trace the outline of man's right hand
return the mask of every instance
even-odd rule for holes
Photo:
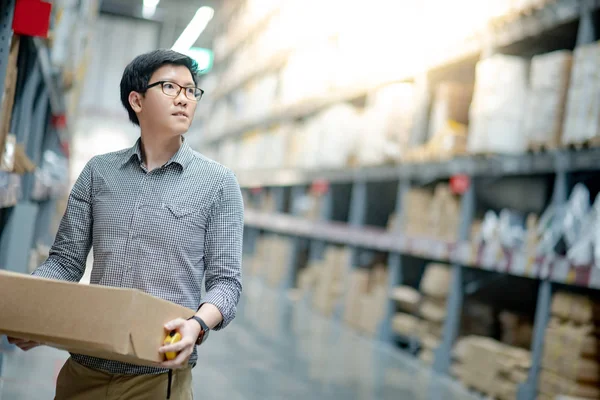
[[[40,346],[40,343],[35,342],[16,338],[8,337],[8,342],[20,348],[21,350],[26,351],[30,350],[36,347]]]

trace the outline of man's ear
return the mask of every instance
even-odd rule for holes
[[[132,107],[133,111],[137,113],[141,112],[142,108],[142,103],[143,95],[137,92],[134,91],[130,92],[130,93],[128,98],[130,106]]]

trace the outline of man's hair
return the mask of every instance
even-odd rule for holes
[[[156,70],[165,65],[186,66],[191,73],[194,82],[197,86],[199,71],[197,62],[191,58],[187,56],[172,50],[160,49],[137,56],[125,69],[120,84],[120,91],[121,101],[128,113],[130,121],[139,126],[139,121],[135,112],[132,108],[129,102],[129,94],[133,91],[140,93],[145,93],[151,77]]]

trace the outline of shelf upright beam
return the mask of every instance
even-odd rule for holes
[[[580,46],[593,43],[596,39],[594,18],[593,13],[595,5],[596,0],[581,0],[580,5],[580,21],[578,29],[577,36],[576,45]]]
[[[435,353],[434,370],[438,373],[446,375],[450,371],[452,348],[459,332],[464,293],[463,270],[463,265],[452,265],[452,278],[447,308],[447,317],[444,324],[442,342],[440,346]],[[461,201],[461,218],[458,237],[460,241],[464,241],[469,240],[471,226],[474,216],[476,204],[475,188],[475,184],[472,180],[467,190],[463,195]]]
[[[321,207],[319,213],[318,220],[321,222],[328,221],[332,218],[333,204],[333,196],[332,189],[328,188],[327,192],[323,195]],[[309,252],[308,256],[310,261],[315,261],[323,259],[325,250],[327,246],[327,242],[320,240],[311,240],[309,246]]]
[[[392,292],[395,287],[403,284],[402,257],[400,253],[390,253],[388,259],[388,294],[386,304],[386,314],[379,333],[380,340],[387,342],[391,342],[393,338],[392,326],[391,326],[396,307],[396,303],[391,297]],[[410,181],[403,180],[399,182],[396,196],[395,213],[396,220],[394,233],[400,235],[403,224],[404,217],[403,206],[405,196],[410,189]],[[410,351],[414,346],[411,340]]]
[[[12,23],[14,15],[15,0],[4,0],[0,2],[0,88],[1,92],[4,92],[4,84],[7,72],[9,55],[12,39],[13,38]]]
[[[349,220],[348,222],[351,227],[359,227],[364,225],[366,216],[367,206],[367,182],[362,179],[353,182],[352,187],[350,201]],[[350,250],[350,255],[346,269],[344,280],[344,287],[348,288],[350,283],[350,277],[355,267],[357,267],[360,261],[360,249],[353,246]],[[339,320],[342,320],[344,313],[344,304],[347,304],[346,297],[348,295],[346,291],[343,297],[343,301],[337,305],[334,313],[334,317]]]
[[[30,130],[26,144],[26,151],[27,155],[39,169],[43,164],[43,148],[44,140],[48,128],[48,109],[49,95],[47,89],[42,85],[39,91],[35,94],[33,108],[33,112],[30,118]],[[32,194],[35,178],[34,174],[29,173],[25,175],[23,182],[23,197],[28,200],[32,198]]]
[[[519,387],[517,395],[517,400],[534,400],[537,396],[539,378],[543,355],[543,347],[545,339],[545,334],[550,315],[553,287],[551,281],[547,279],[543,279],[540,284],[538,291],[535,314],[531,350],[531,354],[532,362],[527,381]],[[565,162],[558,162],[559,167],[556,174],[552,202],[555,207],[560,206],[567,202],[568,192],[568,179],[567,172],[559,166],[565,166]],[[565,157],[563,154],[558,157]]]
[[[282,281],[282,290],[286,290],[294,287],[296,277],[298,260],[301,249],[301,238],[296,236],[291,237],[291,249],[287,260],[285,260],[285,277]],[[290,211],[293,216],[298,216],[300,212],[300,204],[306,193],[306,187],[302,185],[303,186],[295,186],[291,188]]]

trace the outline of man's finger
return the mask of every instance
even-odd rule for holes
[[[177,369],[185,367],[189,358],[192,352],[187,349],[178,354],[178,355],[174,360],[166,361],[161,364],[161,367],[164,368],[173,369]]]
[[[167,345],[160,348],[159,351],[160,353],[173,352],[179,352],[186,348],[191,346],[194,343],[190,343],[189,340],[183,339],[182,340],[173,344]]]
[[[168,331],[177,330],[175,329],[182,327],[186,322],[187,321],[181,318],[179,318],[174,320],[173,320],[165,324],[165,329],[170,330]]]

